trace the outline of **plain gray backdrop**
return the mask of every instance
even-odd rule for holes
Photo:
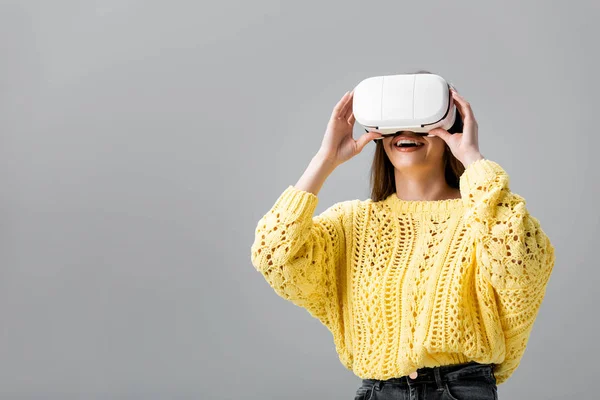
[[[331,110],[340,97],[365,77],[426,69],[450,80],[471,104],[478,121],[481,153],[509,172],[511,189],[526,198],[529,212],[539,219],[557,250],[556,266],[521,365],[499,391],[500,399],[593,398],[597,393],[599,351],[597,309],[599,213],[599,60],[598,47],[600,7],[598,1],[444,1],[434,2],[370,1],[124,1],[6,1],[0,2],[0,399],[352,399],[361,380],[340,364],[329,331],[306,311],[278,297],[249,262],[256,223],[288,185],[296,183],[320,144]],[[360,155],[339,167],[322,187],[316,214],[338,201],[369,198],[368,175],[375,145],[369,144]],[[356,125],[355,138],[364,132]]]

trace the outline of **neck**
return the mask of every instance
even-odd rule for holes
[[[412,167],[402,170],[395,169],[395,180],[397,197],[404,200],[420,200],[431,201],[460,198],[460,191],[448,185],[445,178],[444,170],[439,168],[427,168]]]

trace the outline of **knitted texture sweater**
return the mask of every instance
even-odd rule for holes
[[[404,200],[393,194],[380,201],[352,200],[336,203],[319,215],[312,217],[319,199],[312,193],[288,186],[257,225],[251,251],[252,264],[279,296],[305,309],[331,331],[336,351],[342,364],[360,378],[385,379],[404,376],[419,368],[470,362],[493,363],[497,385],[504,383],[519,365],[544,296],[555,259],[554,248],[537,219],[529,214],[523,198],[509,190],[509,176],[497,162],[481,159],[469,164],[460,178],[461,198],[432,201]]]

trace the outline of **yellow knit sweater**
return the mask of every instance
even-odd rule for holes
[[[519,365],[544,296],[555,259],[554,247],[536,219],[525,208],[525,199],[510,191],[508,174],[494,161],[482,159],[470,164],[460,178],[461,198],[433,201],[400,200],[395,193],[382,201],[352,200],[337,203],[313,218],[318,201],[317,195],[288,186],[272,207],[259,221],[251,249],[252,263],[278,295],[305,309],[329,329],[341,363],[360,378],[385,379],[407,375],[418,368],[469,362],[494,363],[494,372],[498,385],[506,381]]]

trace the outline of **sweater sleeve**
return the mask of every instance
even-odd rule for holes
[[[465,206],[465,217],[468,229],[472,230],[478,277],[477,281],[491,286],[495,294],[490,301],[495,303],[504,333],[505,361],[495,367],[494,372],[498,384],[503,382],[516,370],[524,353],[528,339],[546,291],[546,287],[555,263],[555,250],[548,237],[542,229],[539,220],[529,214],[524,198],[510,191],[509,186],[509,177],[500,165],[490,160],[481,159],[474,162],[467,167],[460,179],[460,188]]]
[[[539,220],[529,214],[524,198],[510,191],[509,186],[509,177],[500,165],[493,161],[485,159],[480,159],[470,164],[460,178],[460,189],[465,205],[465,215],[467,226],[472,232],[476,242],[476,252],[481,271],[485,279],[492,284],[495,289],[525,289],[534,286],[540,288],[547,283],[554,264],[554,248],[545,232],[541,228]]]
[[[280,196],[270,210],[260,219],[256,228],[254,241],[251,247],[251,259],[255,269],[261,273],[269,284],[279,296],[305,309],[313,316],[327,326],[334,320],[339,320],[339,307],[336,307],[339,282],[338,275],[346,257],[346,236],[344,226],[346,219],[351,216],[350,202],[342,202],[334,204],[318,216],[312,217],[319,200],[315,194],[298,189],[290,185]]]

